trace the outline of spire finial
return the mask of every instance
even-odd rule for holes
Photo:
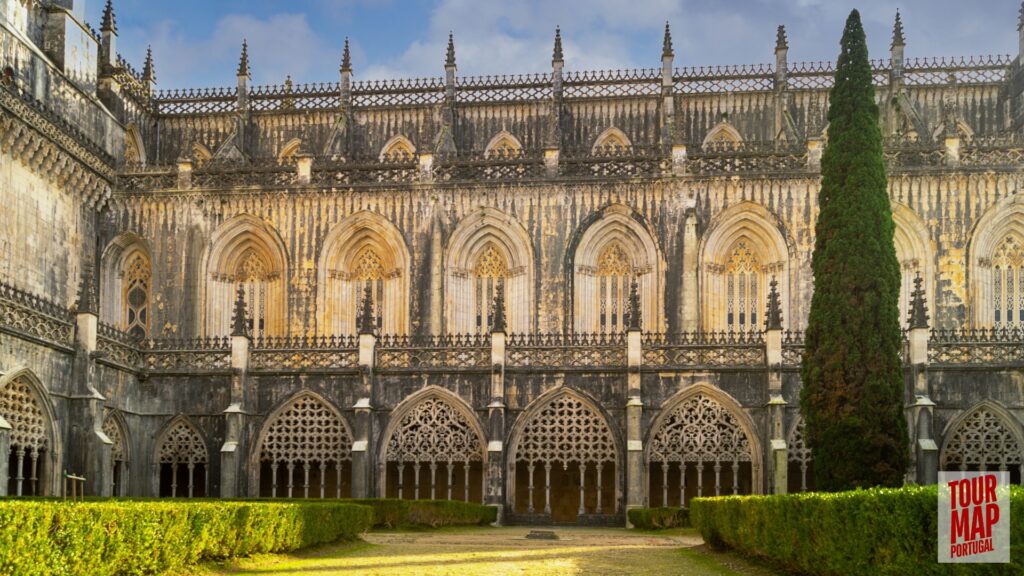
[[[899,9],[897,9],[893,29],[893,33],[891,47],[892,48],[905,46],[905,39],[903,25]]]
[[[673,57],[674,55],[672,44],[672,40],[669,21],[666,20],[664,32],[663,43],[663,47],[662,58]]]
[[[556,25],[556,31],[555,36],[552,62],[564,62],[562,45],[562,41],[560,33],[560,27]]]
[[[237,73],[238,76],[242,77],[251,78],[251,69],[249,63],[247,40],[243,39],[241,55]]]
[[[350,53],[349,40],[347,36],[344,42],[344,46],[342,62],[340,71],[343,73],[351,73],[352,69]]]
[[[148,46],[143,68],[142,76],[144,81],[154,84],[156,83],[155,72],[152,54],[152,50],[151,46]]]
[[[778,283],[774,275],[770,282],[770,291],[768,297],[765,325],[766,330],[782,330],[782,314],[780,296],[778,292]]]
[[[784,25],[779,25],[777,29],[777,34],[775,50],[778,51],[783,50],[789,49],[787,36],[786,31]]]
[[[630,331],[638,331],[642,329],[642,317],[641,306],[638,289],[638,277],[634,275],[631,281],[628,302],[628,315],[629,313],[627,328]]]
[[[374,318],[373,303],[373,291],[371,282],[366,282],[364,288],[359,308],[357,321],[358,325],[358,331],[360,335],[366,334],[373,335],[375,331],[376,323]]]
[[[101,24],[101,32],[111,32],[115,34],[117,33],[116,17],[115,16],[112,4],[112,0],[107,0],[103,12]]]
[[[245,299],[245,289],[244,284],[239,283],[237,287],[232,318],[232,336],[240,336],[249,337],[248,317]]]
[[[91,314],[96,314],[98,310],[98,303],[92,266],[87,264],[83,267],[78,296],[77,309],[77,313],[82,314],[86,313]]]
[[[495,291],[495,296],[493,304],[491,323],[491,332],[506,332],[506,327],[505,300],[504,293],[504,284],[503,279],[499,279]]]
[[[452,67],[456,66],[455,51],[454,43],[453,38],[453,33],[449,31],[445,66],[447,67],[451,66]]]
[[[915,275],[914,284],[914,289],[911,295],[910,311],[908,320],[910,329],[923,328],[928,328],[928,324],[929,318],[926,304],[925,291],[923,287],[923,280],[919,272]]]
[[[1018,24],[1017,31],[1024,31],[1024,1],[1022,1],[1020,10],[1019,11]]]

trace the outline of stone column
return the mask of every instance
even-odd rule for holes
[[[81,281],[76,319],[75,354],[72,370],[72,378],[79,383],[74,393],[68,400],[71,431],[63,462],[57,464],[72,473],[86,477],[85,489],[86,495],[101,496],[110,496],[112,491],[112,467],[111,462],[112,442],[102,431],[104,398],[95,387],[96,375],[96,360],[104,355],[97,351],[98,329],[97,307],[98,303],[93,275],[87,265]],[[41,478],[44,494],[59,487],[46,487]],[[49,478],[55,477],[47,473]]]
[[[686,208],[684,224],[683,249],[682,300],[682,314],[681,331],[686,332],[697,332],[699,328],[699,310],[698,277],[699,265],[698,260],[697,217],[695,207],[691,205]]]
[[[193,161],[187,158],[180,158],[177,162],[177,187],[182,190],[191,189],[192,183]]]
[[[922,277],[918,274],[915,278],[910,307],[908,338],[909,342],[910,384],[913,388],[915,402],[906,408],[908,426],[914,446],[915,480],[921,484],[933,484],[937,482],[938,460],[938,448],[934,438],[933,427],[933,412],[935,404],[929,397],[928,376],[928,350],[930,335],[928,309],[926,303]]]
[[[259,485],[255,483],[256,475],[251,473],[246,465],[247,442],[245,442],[245,431],[248,408],[251,408],[247,392],[247,374],[251,342],[248,328],[243,286],[238,284],[232,319],[231,352],[231,365],[232,371],[230,397],[230,404],[223,412],[225,419],[225,439],[220,451],[220,497],[225,498],[234,498],[247,495],[251,497],[258,496]]]
[[[419,179],[421,182],[428,183],[433,181],[433,175],[434,155],[429,152],[423,152],[418,155]]]
[[[296,172],[297,180],[299,184],[309,184],[311,180],[311,173],[313,162],[313,156],[306,153],[297,155],[296,160]]]
[[[371,408],[370,398],[366,397],[359,399],[353,407],[355,412],[355,417],[353,429],[351,494],[352,498],[371,498],[371,488],[372,484],[370,474],[372,467],[370,462],[371,414]],[[387,496],[383,492],[380,497]]]
[[[643,403],[641,397],[641,378],[640,369],[642,362],[642,347],[641,330],[631,328],[627,333],[627,393],[628,399],[626,405],[626,468],[625,472],[626,484],[626,526],[631,528],[628,518],[628,510],[644,506],[644,473],[642,435],[641,426]]]
[[[491,400],[488,406],[488,436],[489,440],[487,448],[487,486],[484,504],[495,507],[498,512],[496,524],[502,524],[508,503],[505,497],[505,461],[506,455],[503,441],[505,434],[505,395],[504,372],[506,357],[506,310],[504,294],[504,284],[499,281],[493,305],[491,337],[491,359],[492,367],[490,396]],[[510,473],[514,475],[514,462]]]
[[[8,496],[9,469],[8,471],[9,461],[10,439],[12,428],[8,422],[0,415],[0,498]]]

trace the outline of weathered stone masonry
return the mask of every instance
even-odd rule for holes
[[[231,89],[157,91],[152,54],[138,73],[116,54],[117,26],[109,3],[99,33],[81,23],[70,3],[3,1],[0,106],[0,455],[0,495],[55,494],[63,469],[87,475],[90,493],[147,496],[389,497],[470,499],[498,506],[511,522],[620,522],[628,506],[679,505],[698,495],[792,491],[813,487],[813,463],[802,441],[798,402],[802,334],[813,286],[810,262],[832,64],[787,62],[788,40],[780,26],[773,65],[677,69],[667,27],[660,68],[622,72],[565,72],[558,31],[550,73],[512,77],[459,77],[451,39],[442,78],[356,82],[346,46],[338,83],[250,87],[246,47]],[[897,18],[889,59],[874,62],[903,286],[907,415],[915,453],[908,481],[933,483],[937,469],[1003,468],[1021,481],[1024,404],[1024,201],[1018,193],[1022,177],[1020,59],[1006,56],[942,60],[905,58],[902,24]]]

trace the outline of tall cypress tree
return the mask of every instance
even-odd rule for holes
[[[813,259],[814,287],[802,366],[801,405],[806,424],[806,438],[813,455],[817,489],[830,491],[872,486],[900,486],[908,463],[907,427],[904,417],[904,389],[900,358],[901,337],[898,308],[900,273],[893,240],[894,228],[882,152],[882,141],[865,36],[858,11],[853,10],[847,19],[828,110],[828,143],[821,158],[822,179]]]

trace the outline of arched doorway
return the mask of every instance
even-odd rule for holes
[[[128,449],[124,424],[114,412],[110,412],[106,417],[101,429],[111,442],[112,489],[111,495],[116,497],[121,496],[127,496],[128,474],[129,464]]]
[[[947,434],[940,460],[940,469],[950,471],[1006,471],[1010,473],[1011,483],[1021,484],[1024,477],[1024,457],[1022,457],[1022,442],[1019,428],[1010,414],[996,404],[989,402],[984,402],[965,413],[952,423]]]
[[[254,481],[261,497],[341,498],[351,496],[351,465],[352,435],[340,414],[322,398],[312,392],[303,391],[269,415],[258,445],[258,476]]]
[[[203,497],[207,496],[208,451],[203,438],[191,423],[183,417],[178,417],[169,424],[158,443],[157,459],[158,497]]]
[[[741,421],[739,406],[724,398],[724,394],[712,392],[710,387],[701,387],[669,403],[655,422],[648,452],[649,501],[651,506],[685,506],[694,497],[760,492],[760,476],[755,441],[749,424]]]
[[[7,479],[2,479],[6,484],[6,494],[10,496],[38,496],[55,494],[58,461],[53,430],[52,412],[43,395],[43,387],[34,374],[22,368],[0,379],[0,416],[11,426],[9,452],[1,456],[7,459]]]
[[[546,398],[538,399],[533,407],[526,410],[521,417],[509,456],[510,496],[512,512],[526,521],[565,523],[590,523],[611,519],[619,514],[620,486],[619,448],[606,419],[596,405],[575,392],[563,389]]]
[[[382,450],[383,494],[387,497],[403,499],[440,499],[482,502],[484,497],[486,442],[476,419],[460,400],[446,392],[438,390],[429,390],[410,398],[393,413],[393,419]]]
[[[813,462],[813,456],[811,450],[804,440],[805,430],[805,421],[801,417],[792,428],[787,440],[788,454],[787,489],[789,493],[811,491],[815,489]]]

